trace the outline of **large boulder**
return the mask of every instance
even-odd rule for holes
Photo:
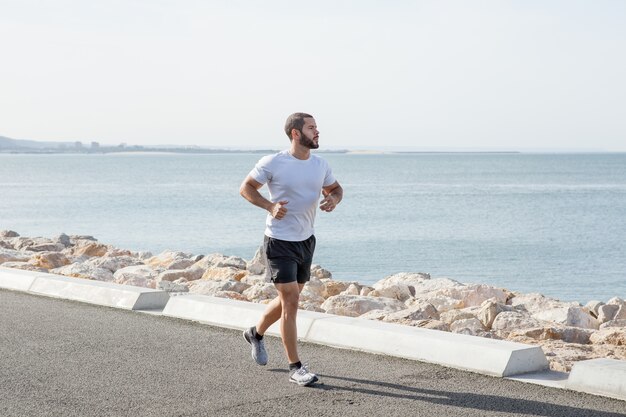
[[[332,296],[337,295],[345,291],[352,283],[343,281],[337,281],[330,279],[321,282],[323,282],[325,288],[325,292],[324,297],[327,298]]]
[[[407,300],[412,297],[411,291],[408,285],[388,282],[389,281],[377,282],[379,283],[374,284],[374,291],[371,291],[367,296],[374,297],[381,297],[392,298],[403,302]]]
[[[200,279],[204,275],[204,270],[196,266],[191,267],[186,269],[182,269],[166,270],[162,272],[156,277],[157,283],[163,281],[168,281],[172,282],[177,280],[183,278],[188,281],[192,281]]]
[[[331,279],[332,277],[332,273],[318,265],[312,265],[311,268],[310,273],[311,271],[311,277],[315,277],[319,279]]]
[[[509,303],[518,310],[522,309],[530,313],[540,313],[544,311],[572,306],[579,307],[578,303],[564,302],[537,293],[521,294],[516,293]]]
[[[260,246],[257,250],[252,260],[246,263],[246,268],[250,274],[257,275],[261,275],[265,273],[265,267],[264,246]]]
[[[596,317],[600,323],[605,323],[614,319],[620,307],[619,305],[610,305],[606,304],[598,307]]]
[[[37,267],[47,269],[53,269],[62,267],[71,263],[69,259],[63,254],[59,252],[40,252],[31,257],[30,263]]]
[[[0,248],[0,264],[7,262],[28,262],[31,256],[35,252],[26,252],[10,249]]]
[[[273,284],[267,283],[263,283],[254,285],[246,289],[242,294],[249,300],[255,302],[261,302],[265,300],[271,300],[278,297],[278,292]]]
[[[328,298],[321,306],[327,313],[345,316],[357,317],[372,310],[397,311],[404,309],[405,304],[395,299],[379,297],[374,297],[355,295],[337,295]]]
[[[487,329],[491,329],[493,322],[498,314],[505,311],[511,311],[511,307],[496,301],[496,299],[490,299],[483,302],[477,315],[477,317],[481,322],[483,326]]]
[[[114,281],[114,276],[109,270],[91,265],[83,263],[75,263],[50,270],[51,273],[80,278],[102,281],[109,282]]]
[[[18,269],[37,272],[48,272],[48,269],[39,267],[29,262],[6,262],[1,265],[1,267],[6,268]]]
[[[16,232],[11,230],[1,230],[0,233],[0,239],[6,239],[20,236],[19,233]]]
[[[85,241],[78,244],[71,248],[71,254],[75,256],[79,256],[84,255],[91,257],[101,257],[106,255],[109,250],[109,246],[100,243],[89,241]]]
[[[590,338],[591,343],[596,344],[606,344],[618,346],[626,346],[626,328],[606,328],[597,331],[592,334]]]
[[[244,269],[232,267],[233,266],[227,266],[223,267],[212,267],[206,270],[201,277],[202,280],[235,280],[240,281],[248,275],[248,271]],[[197,263],[192,267],[195,269],[201,270]]]
[[[130,285],[152,287],[151,283],[154,282],[158,275],[158,271],[153,269],[146,265],[135,265],[119,269],[113,274],[115,283]]]
[[[395,312],[391,312],[383,310],[373,310],[360,316],[362,318],[381,320],[387,322],[416,326],[425,320],[439,320],[439,314],[433,306],[424,302],[420,305],[415,305],[410,308],[403,309]]]
[[[222,280],[220,281],[192,281],[189,285],[189,292],[197,294],[210,295],[214,295],[221,291],[234,292],[241,294],[251,286],[235,280]]]
[[[468,318],[466,319],[458,320],[450,324],[450,331],[456,333],[466,334],[471,335],[478,335],[486,330],[480,320],[476,318]]]
[[[597,319],[593,318],[583,307],[565,306],[542,311],[531,314],[535,319],[557,323],[569,326],[590,329],[598,329],[600,324]]]
[[[240,270],[246,270],[247,264],[245,260],[241,258],[232,256],[227,256],[217,253],[213,253],[215,254],[210,254],[197,261],[194,266],[207,270],[218,268],[232,268]]]
[[[520,329],[526,329],[539,327],[543,327],[544,323],[543,322],[532,317],[528,314],[517,311],[505,311],[497,315],[492,324],[491,329],[497,332],[500,336],[505,337],[510,333],[514,331],[518,331]]]
[[[94,257],[89,259],[85,261],[85,263],[98,267],[110,270],[113,273],[121,269],[131,266],[143,265],[143,262],[141,260],[131,256],[126,255],[120,256],[110,256],[106,255],[101,257]]]
[[[166,250],[157,255],[145,260],[145,264],[154,269],[158,268],[169,269],[185,269],[196,263],[192,256],[182,252]]]

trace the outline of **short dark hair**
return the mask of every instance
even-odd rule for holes
[[[298,112],[289,116],[286,121],[285,126],[285,131],[290,140],[292,140],[291,133],[292,129],[295,129],[301,132],[304,125],[304,118],[314,118],[310,114]]]

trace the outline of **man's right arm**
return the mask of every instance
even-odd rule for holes
[[[253,204],[268,211],[275,219],[282,219],[288,211],[284,206],[289,202],[287,201],[281,201],[274,203],[268,200],[260,194],[258,190],[264,185],[255,180],[251,176],[247,176],[240,187],[240,195]]]

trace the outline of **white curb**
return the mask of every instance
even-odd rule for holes
[[[626,400],[626,361],[610,359],[593,359],[591,360],[581,361],[574,364],[566,385],[568,389],[600,395],[622,400]]]

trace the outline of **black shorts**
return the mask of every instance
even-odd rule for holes
[[[266,259],[267,273],[271,282],[276,283],[285,283],[296,282],[303,284],[310,280],[310,272],[316,241],[313,235],[305,240],[296,242],[286,241],[265,236],[264,241],[264,251]]]

